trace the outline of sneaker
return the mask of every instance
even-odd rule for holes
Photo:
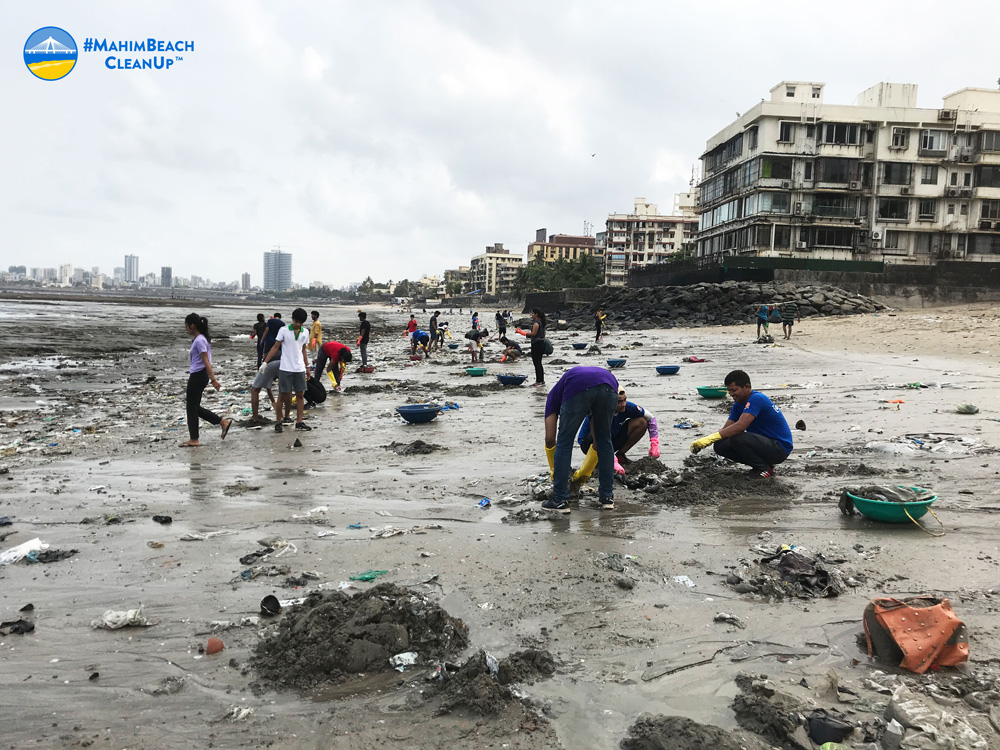
[[[303,422],[297,422],[295,425],[295,430],[300,431],[311,431],[312,429],[311,427]]]
[[[600,497],[599,500],[600,508],[603,510],[613,510],[615,506],[613,498],[607,497]]]
[[[532,387],[544,387],[545,383],[543,382],[535,382]]]
[[[293,419],[289,417],[284,417],[286,418],[282,419],[281,423],[285,425],[291,425],[295,424]]]
[[[768,466],[763,469],[757,470],[753,470],[747,475],[752,479],[769,479],[773,478],[775,473],[773,466]]]
[[[546,510],[556,511],[562,513],[569,513],[570,509],[568,505],[565,501],[558,501],[554,499],[550,499],[543,502],[541,507]]]
[[[275,432],[278,433],[282,433],[283,431],[283,427],[281,422],[277,422],[275,425]]]

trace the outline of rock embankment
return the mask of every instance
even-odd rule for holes
[[[802,317],[847,315],[877,312],[887,308],[873,299],[832,286],[797,286],[793,284],[742,282],[731,281],[720,283],[703,283],[687,286],[612,289],[598,302],[585,309],[560,312],[558,317],[566,321],[566,328],[593,328],[593,314],[601,307],[609,314],[606,322],[622,330],[745,324],[753,321],[761,304],[777,305],[787,301],[797,302]]]

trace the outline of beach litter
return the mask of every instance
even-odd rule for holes
[[[970,415],[978,413],[980,410],[976,405],[969,403],[963,403],[956,406],[957,413]]]
[[[416,663],[418,653],[410,651],[397,654],[389,659],[390,664],[396,671],[403,672],[407,666],[411,666]]]
[[[354,576],[350,576],[349,581],[372,582],[382,575],[387,574],[388,570],[369,570]]]
[[[50,546],[36,537],[33,539],[16,546],[8,549],[0,553],[0,566],[15,563],[26,557],[33,552],[38,553]]]
[[[91,622],[92,628],[98,629],[115,630],[127,627],[148,627],[158,624],[160,620],[153,620],[146,617],[142,614],[143,606],[141,603],[138,608],[124,611],[107,610],[98,618]]]

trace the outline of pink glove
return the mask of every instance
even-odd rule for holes
[[[621,465],[616,456],[614,460],[614,470],[615,474],[624,476],[625,472],[624,468]]]
[[[650,446],[648,456],[655,458],[659,458],[660,454],[659,445],[659,441],[658,437],[650,437]]]

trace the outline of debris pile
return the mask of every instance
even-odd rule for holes
[[[555,672],[555,663],[549,651],[528,649],[498,660],[486,651],[480,650],[454,671],[449,673],[446,664],[440,667],[436,677],[442,685],[441,694],[443,699],[439,713],[446,713],[460,707],[468,708],[481,715],[494,715],[504,712],[509,705],[526,697],[518,686],[552,676]]]
[[[301,605],[287,611],[273,634],[259,643],[251,661],[259,677],[258,688],[307,688],[323,682],[339,683],[361,673],[386,672],[393,670],[390,659],[401,652],[416,652],[418,662],[440,661],[458,653],[468,645],[468,627],[422,595],[392,584],[381,584],[351,597],[337,590],[310,594]]]

